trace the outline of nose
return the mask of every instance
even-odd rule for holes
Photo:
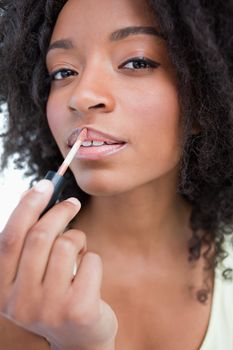
[[[95,71],[83,72],[82,76],[78,76],[71,90],[68,104],[71,111],[76,113],[81,116],[91,112],[97,110],[103,113],[108,113],[114,110],[115,105],[115,101],[110,84],[111,79],[107,75],[102,72],[102,74],[99,74],[100,72],[98,68],[98,73]]]

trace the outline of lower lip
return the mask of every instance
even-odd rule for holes
[[[108,156],[114,155],[125,148],[127,143],[124,143],[120,144],[107,145],[99,146],[95,146],[87,147],[81,146],[78,151],[76,155],[77,160],[78,159],[93,160],[98,160]]]

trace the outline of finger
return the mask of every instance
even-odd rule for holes
[[[26,239],[19,265],[16,281],[18,283],[22,283],[26,287],[27,283],[31,285],[36,285],[42,282],[44,277],[49,258],[52,253],[52,248],[57,237],[62,233],[63,233],[68,224],[76,215],[80,209],[81,205],[77,199],[73,198],[70,198],[56,205],[37,222],[30,231]]]
[[[48,203],[53,191],[53,185],[51,181],[47,180],[41,180],[21,198],[19,203],[11,215],[3,231],[0,235],[0,279],[1,283],[10,283],[14,278],[24,242],[26,236],[29,230],[35,223],[38,219],[40,214]]]
[[[99,255],[91,252],[87,252],[83,257],[80,264],[76,275],[72,284],[72,288],[74,289],[74,297],[80,300],[87,305],[90,305],[98,299],[100,298],[100,293],[101,285],[102,281],[103,271],[102,261]]]
[[[53,246],[47,269],[45,275],[43,283],[46,294],[47,295],[51,294],[53,298],[56,295],[62,295],[67,292],[67,290],[70,286],[74,276],[74,268],[77,263],[78,256],[82,255],[86,250],[86,236],[83,232],[76,230],[70,230],[63,234],[62,236],[58,237]]]

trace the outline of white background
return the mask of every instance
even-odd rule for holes
[[[18,202],[21,195],[29,186],[30,179],[24,178],[22,172],[14,168],[13,161],[10,159],[9,168],[0,173],[0,232],[1,232],[11,212]],[[4,132],[4,123],[3,125],[4,117],[0,112],[0,133]],[[0,155],[2,155],[3,151],[1,140],[0,137]]]

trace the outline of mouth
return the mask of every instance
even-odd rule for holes
[[[94,129],[85,127],[87,130],[87,137],[82,143],[77,153],[76,158],[81,159],[97,160],[107,156],[113,155],[125,147],[127,143],[125,140],[122,140],[117,137],[102,132]],[[70,149],[73,146],[77,139],[82,129],[77,127],[72,133],[68,139],[67,144]]]

